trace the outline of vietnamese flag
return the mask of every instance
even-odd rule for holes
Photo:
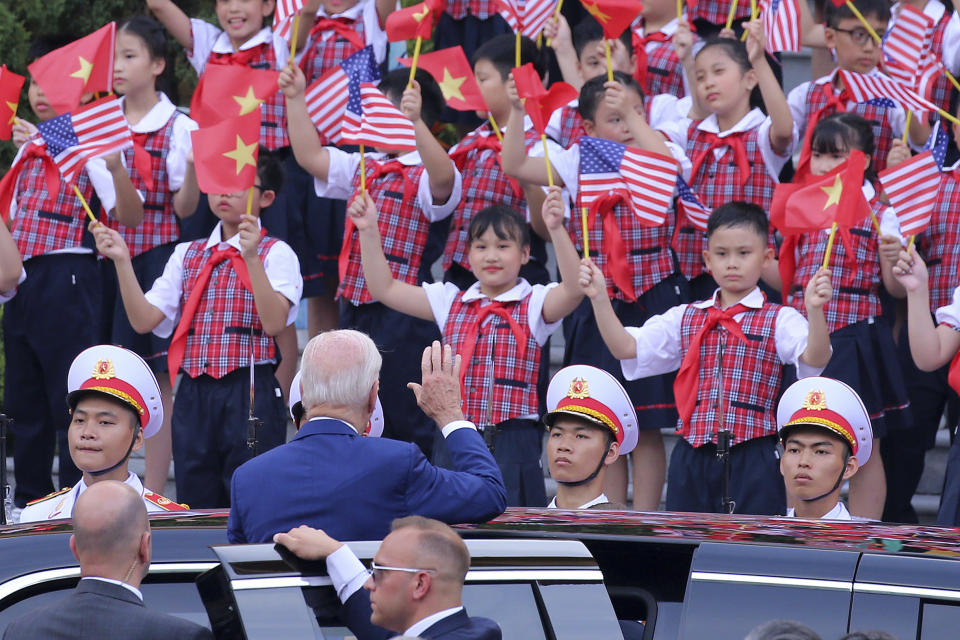
[[[524,104],[525,109],[538,133],[544,136],[545,128],[551,115],[554,111],[578,97],[579,93],[575,88],[564,82],[555,82],[549,90],[545,89],[539,76],[531,63],[527,63],[521,67],[513,68],[512,72],[518,95],[525,100]]]
[[[445,0],[426,0],[415,5],[392,12],[387,19],[385,27],[389,42],[398,42],[418,38],[427,39],[431,38],[433,29],[445,8]]]
[[[476,81],[471,67],[461,46],[457,46],[419,55],[418,66],[429,72],[437,82],[449,107],[463,111],[486,111],[487,107]],[[403,65],[409,67],[411,63],[411,58],[399,58],[398,62]]]
[[[95,32],[53,51],[30,64],[28,70],[43,92],[54,111],[61,115],[74,110],[79,106],[83,94],[93,92],[113,92],[114,49],[116,36],[116,22],[111,22]]]
[[[587,0],[582,0],[583,7],[601,24],[606,39],[615,39],[620,37],[623,33],[640,14],[643,9],[643,4],[638,0],[595,0],[591,2]]]
[[[212,64],[207,66],[204,73],[202,86],[198,86],[191,101],[191,116],[201,128],[212,126],[227,118],[243,116],[256,112],[259,118],[261,105],[278,91],[277,79],[279,75],[278,71],[254,69],[246,66]]]
[[[260,134],[260,115],[258,111],[239,117],[228,118],[216,125],[191,132],[191,136],[195,158],[195,166],[199,188],[203,192],[209,194],[235,193],[245,191],[254,185],[257,173],[257,163]]]
[[[17,108],[25,78],[9,70],[5,65],[1,65],[0,70],[0,139],[9,140],[12,136],[12,126],[16,119]]]

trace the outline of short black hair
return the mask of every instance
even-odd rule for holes
[[[285,181],[285,173],[280,160],[275,153],[270,151],[265,147],[261,145],[258,150],[257,174],[261,187],[261,192],[269,190],[279,193]]]
[[[872,124],[860,115],[852,112],[841,112],[832,114],[821,119],[817,123],[811,135],[811,151],[823,154],[845,153],[854,150],[859,150],[868,158],[872,158],[875,148],[875,138]],[[872,164],[865,171],[865,178],[873,182],[875,178],[875,172]]]
[[[142,40],[152,60],[165,60],[165,69],[157,79],[156,88],[165,93],[175,105],[179,99],[174,74],[174,60],[169,50],[167,37],[165,28],[150,17],[142,15],[138,15],[121,22],[117,27],[117,33],[128,33],[136,36]]]
[[[33,39],[28,47],[27,56],[28,63],[31,63],[53,51],[72,42],[76,38],[61,34],[60,35],[40,36]]]
[[[414,78],[419,84],[421,88],[422,105],[421,110],[421,118],[428,128],[432,129],[444,107],[445,103],[442,92],[434,79],[428,72],[421,68],[417,68]],[[393,95],[399,98],[407,87],[410,73],[408,68],[399,68],[391,71],[383,76],[378,86],[379,90],[389,99]]]
[[[470,63],[474,68],[480,60],[485,60],[491,63],[500,74],[502,79],[506,81],[511,71],[515,67],[516,59],[515,55],[516,39],[513,34],[502,34],[488,40],[475,50]],[[547,69],[547,62],[544,54],[529,37],[522,36],[520,40],[520,58],[521,66],[527,63],[532,63],[539,77],[544,79]]]
[[[591,43],[605,40],[603,29],[599,22],[592,15],[588,15],[575,25],[571,33],[574,46],[578,59],[582,57],[583,50]],[[633,53],[632,33],[632,29],[625,29],[619,38],[627,48],[627,51]]]
[[[732,227],[746,227],[753,231],[766,242],[769,236],[769,219],[762,208],[752,203],[737,201],[732,201],[715,208],[707,220],[707,234],[708,240],[719,228]]]
[[[718,37],[712,37],[707,40],[701,48],[697,51],[696,56],[697,57],[707,50],[715,48],[722,49],[738,66],[743,74],[753,68],[745,44],[734,38]]]
[[[516,241],[522,248],[530,245],[529,227],[521,214],[511,207],[504,205],[492,205],[483,209],[476,214],[471,221],[468,230],[468,243],[472,243],[485,233],[490,227],[499,239]]]
[[[887,0],[852,0],[853,4],[865,18],[872,16],[883,22],[889,22],[891,17],[890,6]],[[829,28],[836,28],[841,20],[853,18],[858,18],[846,3],[837,6],[832,2],[828,2],[825,7],[824,18],[825,26]]]
[[[586,81],[581,89],[578,104],[578,112],[584,120],[594,120],[599,103],[604,98],[605,92],[604,84],[608,81],[607,74],[603,74]],[[645,96],[642,88],[634,77],[621,71],[613,71],[614,81],[619,82],[627,88],[636,91],[643,100]]]

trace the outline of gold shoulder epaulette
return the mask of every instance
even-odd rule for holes
[[[179,504],[159,494],[149,491],[144,491],[143,498],[153,504],[167,511],[186,511],[190,509],[184,504]]]
[[[27,503],[27,507],[28,506],[42,502],[61,495],[70,491],[73,487],[67,487],[57,491],[49,494],[41,498],[36,499]]]

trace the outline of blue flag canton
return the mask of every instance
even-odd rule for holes
[[[686,181],[680,176],[678,176],[677,183],[677,187],[678,197],[682,200],[698,205],[700,205],[699,200],[695,193]]]
[[[579,140],[580,154],[580,174],[618,173],[625,149],[624,145],[609,140],[585,136]]]
[[[46,143],[48,151],[51,156],[55,157],[68,148],[79,145],[79,141],[77,137],[72,122],[71,114],[63,114],[52,119],[38,124],[37,126],[40,133]]]
[[[372,46],[367,46],[349,57],[340,64],[347,77],[348,83],[348,100],[346,109],[357,114],[362,114],[360,84],[368,82],[378,82],[380,78],[380,73],[375,60]]]
[[[873,106],[888,108],[896,108],[896,103],[892,99],[884,97],[879,97],[877,98],[873,98],[866,101],[863,103],[868,105]]]
[[[938,167],[942,172],[948,146],[948,135],[941,122],[937,122],[931,135],[923,150],[930,150]]]

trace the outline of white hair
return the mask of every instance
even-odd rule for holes
[[[378,379],[383,360],[373,341],[364,333],[353,330],[334,330],[321,333],[311,339],[304,350],[301,369],[302,403],[306,410],[321,404],[351,407],[364,406],[368,400],[371,389]]]

